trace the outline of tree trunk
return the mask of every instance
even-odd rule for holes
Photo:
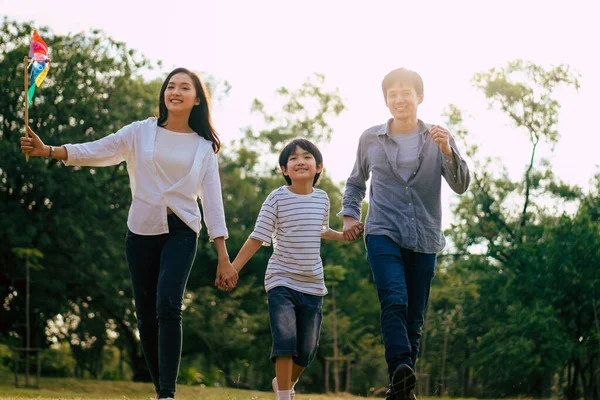
[[[332,288],[332,303],[333,325],[333,340],[334,344],[333,349],[333,358],[334,356],[333,364],[335,392],[338,393],[340,392],[339,366],[339,364],[336,358],[338,357],[337,329],[336,307],[335,294],[335,285]]]
[[[570,372],[569,375],[569,383],[566,392],[566,400],[577,400],[577,388],[579,373],[578,369],[578,365],[571,360],[569,367]]]
[[[419,354],[419,358],[424,358],[425,354],[427,335],[428,321],[429,311],[428,313],[429,306],[432,302],[431,295],[430,298],[425,310],[425,317],[423,327],[423,331],[421,343],[421,348]]]
[[[448,342],[449,330],[449,317],[447,317],[445,321],[445,329],[443,349],[442,360],[442,368],[441,372],[442,384],[442,388],[440,391],[440,395],[445,395],[448,389],[446,384],[447,380],[445,375],[446,373],[447,346]]]
[[[122,346],[120,346],[118,347],[119,357],[118,369],[119,373],[119,379],[122,380],[124,379],[123,359],[123,350]]]
[[[464,368],[463,384],[462,393],[462,397],[467,397],[470,395],[469,390],[470,366],[469,368],[469,352],[468,347],[465,352],[465,362],[466,366]]]
[[[600,366],[598,367],[595,366],[598,359],[596,358],[590,362],[590,370],[591,376],[590,380],[591,390],[591,398],[596,399],[600,399]],[[595,291],[592,297],[592,306],[596,331],[600,336],[600,322],[596,305]]]
[[[141,348],[137,339],[132,331],[128,330],[124,332],[120,331],[125,335],[128,346],[129,363],[133,372],[133,381],[140,382],[151,382],[152,380],[143,355]]]

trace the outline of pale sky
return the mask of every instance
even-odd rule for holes
[[[599,164],[600,135],[593,119],[599,114],[600,60],[598,53],[600,1],[414,1],[252,0],[115,1],[91,2],[67,0],[0,0],[0,15],[49,27],[56,33],[80,32],[98,28],[153,60],[163,60],[163,76],[174,67],[183,66],[231,82],[230,96],[214,107],[216,127],[225,143],[241,136],[239,129],[257,121],[248,113],[253,97],[274,105],[273,93],[279,86],[295,89],[313,72],[324,73],[329,87],[338,87],[347,110],[332,123],[334,130],[332,143],[323,147],[326,171],[337,181],[344,181],[351,171],[359,136],[368,127],[385,122],[389,116],[380,89],[382,77],[392,69],[402,66],[418,71],[424,79],[425,99],[417,115],[426,122],[444,123],[441,113],[447,104],[453,103],[466,110],[473,118],[466,123],[471,132],[469,143],[479,143],[481,154],[501,158],[515,179],[521,175],[530,151],[525,135],[517,133],[499,111],[489,111],[484,96],[469,84],[474,74],[519,58],[548,66],[566,62],[582,75],[580,91],[560,90],[558,96],[562,109],[559,120],[560,141],[552,154],[546,146],[541,146],[540,154],[551,159],[556,174],[568,182],[586,187]],[[446,208],[452,194],[445,190],[444,226],[452,219]]]

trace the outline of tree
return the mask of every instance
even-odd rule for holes
[[[102,371],[84,362],[93,347],[80,343],[95,343],[101,349],[107,341],[106,332],[108,326],[113,326],[120,338],[118,343],[125,349],[136,378],[147,377],[135,329],[132,296],[124,254],[125,224],[130,198],[127,174],[123,165],[101,169],[67,168],[55,160],[31,159],[27,164],[19,148],[19,138],[24,132],[23,109],[23,55],[27,54],[32,26],[5,20],[0,27],[0,174],[0,259],[2,267],[0,282],[0,295],[4,301],[12,295],[9,307],[0,310],[3,323],[0,332],[1,337],[24,337],[22,321],[24,305],[23,263],[11,251],[16,248],[37,248],[44,256],[40,269],[31,273],[32,346],[46,347],[48,336],[66,340],[72,334],[58,331],[46,333],[47,322],[59,315],[69,317],[80,340],[71,340],[79,366],[96,376]],[[54,34],[45,27],[39,31],[51,48],[52,66],[48,77],[34,99],[29,124],[47,143],[58,144],[95,140],[135,120],[147,118],[153,113],[158,82],[145,83],[137,71],[153,66],[148,61],[124,45],[111,39],[99,31],[62,36]]]
[[[531,145],[531,154],[521,181],[511,181],[503,167],[497,168],[491,159],[476,162],[471,189],[454,207],[455,221],[447,232],[454,246],[446,255],[448,271],[456,273],[457,279],[443,278],[449,290],[454,288],[459,295],[450,297],[444,312],[460,311],[460,329],[451,331],[460,344],[450,358],[456,362],[455,371],[467,368],[461,380],[477,386],[480,394],[499,396],[519,395],[548,396],[557,375],[565,375],[565,393],[569,399],[582,395],[586,398],[597,396],[597,351],[593,313],[597,302],[593,289],[599,282],[595,267],[596,247],[587,248],[597,241],[597,223],[583,218],[586,201],[590,201],[580,188],[569,186],[555,178],[547,161],[538,159],[536,152],[540,140],[555,145],[559,137],[556,127],[560,105],[554,97],[554,90],[560,86],[579,88],[577,76],[565,65],[547,68],[523,61],[514,61],[504,67],[475,75],[474,84],[484,92],[492,107],[496,107],[505,113],[516,129],[525,133]],[[449,124],[461,137],[467,133],[462,126],[462,114],[455,106],[448,111]],[[565,203],[579,204],[580,210],[575,216],[559,211]],[[437,295],[432,307],[443,310]],[[470,155],[476,155],[477,148],[469,148]]]
[[[333,342],[333,363],[334,385],[335,392],[339,394],[340,390],[339,362],[337,359],[340,355],[338,345],[337,315],[336,300],[336,288],[344,279],[345,271],[343,267],[339,265],[331,265],[327,266],[324,266],[324,273],[328,282],[328,285],[331,289],[331,319]],[[329,376],[326,375],[324,379],[329,380]]]

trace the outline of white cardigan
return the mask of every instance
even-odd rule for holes
[[[197,200],[201,200],[205,221],[211,241],[218,237],[228,237],[225,218],[217,158],[212,148],[212,142],[203,138],[199,143],[192,167],[188,174],[165,191],[160,190],[154,155],[157,121],[154,117],[143,121],[138,121],[124,127],[117,132],[95,141],[79,144],[65,144],[69,156],[64,165],[94,166],[99,167],[116,165],[126,160],[132,195],[132,202],[129,212],[127,224],[129,229],[134,233],[142,235],[155,235],[168,233],[167,206],[198,235],[201,229],[201,216]]]

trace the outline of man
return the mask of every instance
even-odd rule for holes
[[[414,399],[416,380],[414,371],[425,312],[436,262],[436,253],[444,249],[445,241],[441,228],[441,181],[442,175],[455,193],[462,194],[467,190],[470,180],[468,166],[458,151],[454,140],[446,129],[440,126],[426,124],[417,118],[417,110],[424,97],[422,79],[416,72],[401,68],[389,72],[382,81],[382,88],[385,102],[393,117],[385,123],[368,129],[360,136],[356,161],[346,186],[343,201],[343,208],[338,215],[344,218],[344,237],[352,241],[361,235],[361,203],[365,196],[366,182],[370,177],[369,209],[365,229],[367,256],[377,288],[381,309],[381,327],[390,382],[387,399]]]

